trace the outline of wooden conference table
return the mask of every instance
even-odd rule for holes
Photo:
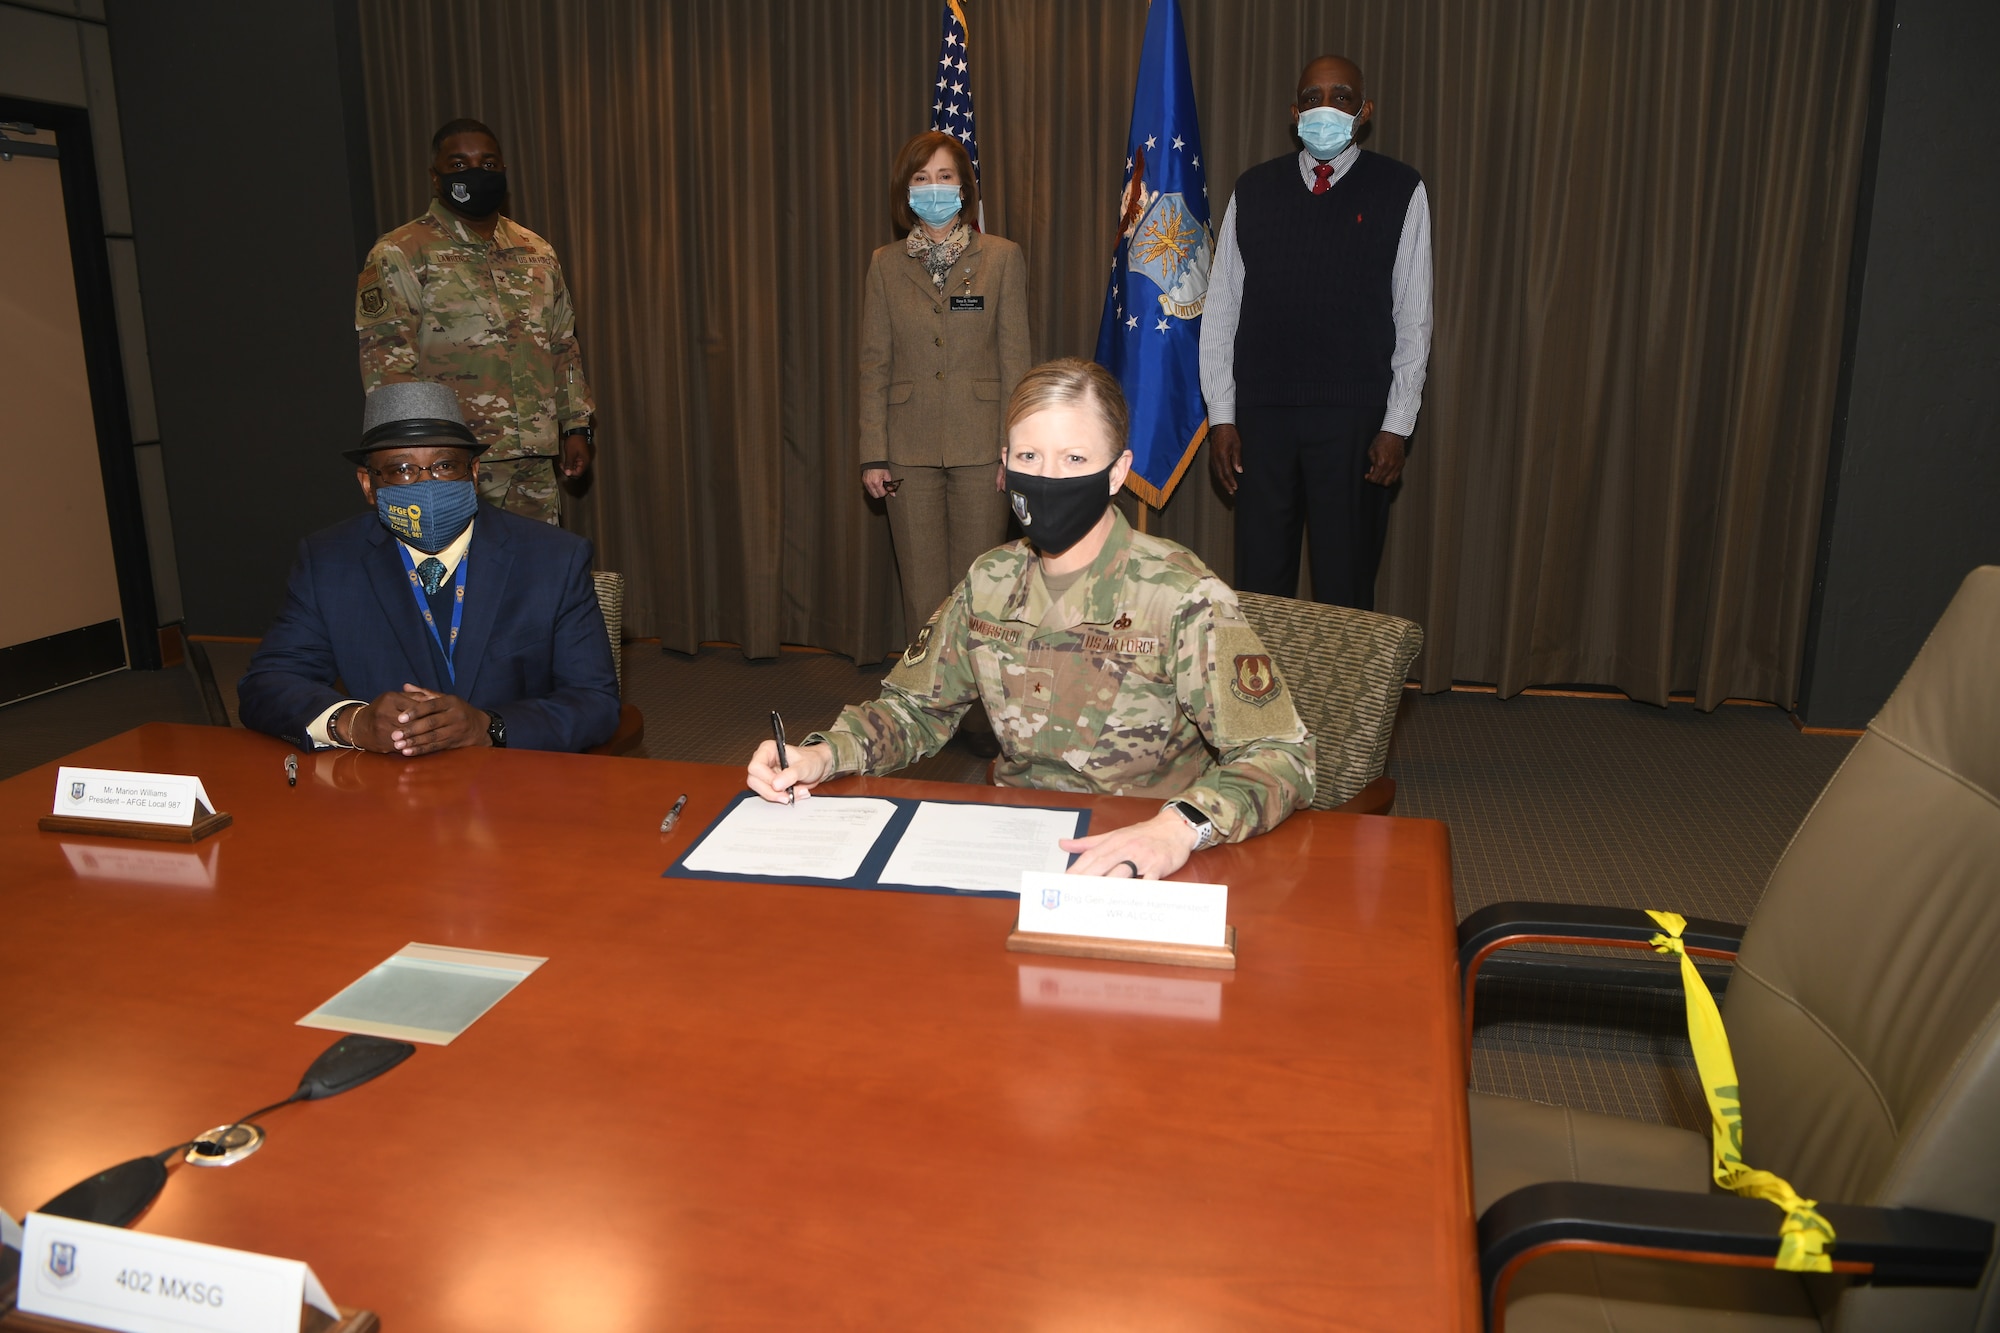
[[[1475,1329],[1478,1309],[1446,828],[1430,821],[1306,813],[1265,838],[1196,855],[1181,877],[1228,883],[1241,963],[1234,974],[1008,953],[1011,901],[660,878],[741,786],[740,768],[477,749],[412,761],[354,753],[302,754],[297,788],[285,785],[282,742],[242,731],[151,724],[71,756],[84,766],[198,774],[235,825],[193,847],[36,831],[53,798],[54,764],[0,784],[0,1204],[17,1217],[93,1171],[176,1142],[286,1094],[332,1035],[293,1023],[409,941],[547,956],[549,961],[463,1035],[340,1097],[268,1114],[263,1150],[228,1169],[177,1168],[141,1230],[307,1260],[341,1304],[376,1311],[388,1333],[537,1328],[616,1333],[686,1328]],[[833,791],[1091,806],[1094,832],[1150,816],[1156,802],[868,779]],[[656,826],[681,791],[691,798],[675,833]]]

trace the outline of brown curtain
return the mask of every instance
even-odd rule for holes
[[[1794,701],[1843,314],[1850,221],[1864,116],[1872,0],[1320,0],[1182,0],[1210,180],[1294,148],[1285,114],[1297,70],[1311,54],[1340,51],[1362,64],[1378,111],[1364,144],[1412,163],[1427,177],[1434,222],[1436,329],[1425,401],[1380,583],[1380,605],[1426,626],[1425,688],[1463,681],[1612,684],[1653,702],[1690,688],[1704,708],[1732,696]],[[683,649],[720,637],[762,656],[797,641],[876,661],[902,639],[886,521],[864,501],[851,466],[858,290],[869,250],[892,239],[884,175],[895,145],[926,124],[940,0],[680,0],[362,2],[376,182],[385,230],[423,206],[429,132],[454,114],[488,119],[508,148],[515,215],[559,246],[575,294],[603,431],[598,477],[575,522],[630,581],[629,626]],[[1037,355],[1090,354],[1103,290],[1145,8],[1141,0],[967,0],[988,228],[1025,246]],[[1231,514],[1208,483],[1202,459],[1153,525],[1230,574]]]

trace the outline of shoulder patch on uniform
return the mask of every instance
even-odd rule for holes
[[[388,310],[388,302],[384,289],[379,264],[371,263],[364,268],[359,277],[356,302],[356,316],[358,321],[365,323],[378,322]]]
[[[1282,689],[1269,653],[1233,654],[1233,673],[1229,688],[1238,699],[1255,707],[1261,708],[1276,698]]]
[[[1249,625],[1223,623],[1214,628],[1214,653],[1210,677],[1220,741],[1228,745],[1260,736],[1292,737],[1300,731],[1298,714],[1289,689],[1274,658]]]
[[[947,599],[918,632],[885,678],[885,682],[921,697],[932,697],[937,687],[940,650],[944,646],[935,640],[941,620],[951,601]]]

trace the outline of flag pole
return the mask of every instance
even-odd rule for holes
[[[1137,530],[1142,534],[1148,533],[1150,507],[1144,499],[1137,499],[1137,506],[1138,519]]]

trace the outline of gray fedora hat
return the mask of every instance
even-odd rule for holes
[[[432,381],[385,383],[368,392],[365,401],[361,446],[344,452],[349,460],[360,464],[369,453],[384,449],[429,446],[447,446],[467,448],[476,455],[486,450],[465,424],[455,392],[449,386]]]

